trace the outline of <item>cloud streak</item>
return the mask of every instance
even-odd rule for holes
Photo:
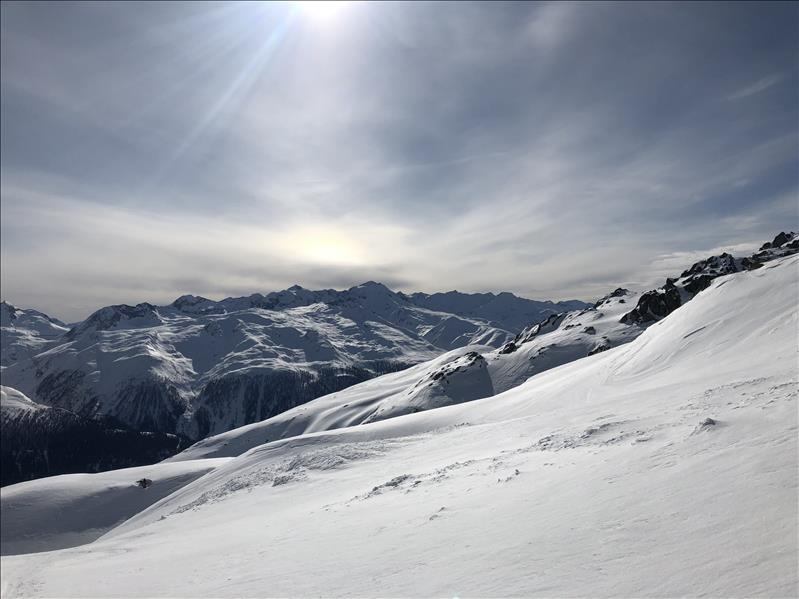
[[[739,90],[729,96],[729,100],[737,100],[758,94],[768,89],[781,82],[782,78],[783,78],[781,74],[773,74],[759,80],[754,83]]]

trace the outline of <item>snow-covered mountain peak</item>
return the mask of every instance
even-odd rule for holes
[[[625,317],[636,307],[651,305],[653,299],[640,303],[642,295],[666,303],[674,294],[683,305],[697,295],[685,289],[706,280],[709,287],[720,276],[737,263],[727,254],[699,261],[676,278],[669,279],[663,288],[642,294],[623,288],[616,288],[591,306],[551,313],[529,326],[499,347],[463,348],[394,375],[388,375],[321,398],[241,431],[241,437],[234,431],[204,440],[198,447],[199,454],[188,451],[187,456],[214,455],[232,455],[233,446],[246,450],[251,439],[280,438],[289,435],[363,423],[490,396],[514,388],[533,376],[576,360],[601,353],[633,341],[660,319],[632,320]],[[460,338],[464,321],[454,316],[449,316],[428,331],[425,338],[441,343]],[[470,381],[460,387],[455,380]]]
[[[13,327],[32,330],[46,336],[56,336],[64,333],[67,327],[62,321],[36,310],[19,308],[4,300],[0,304],[0,326],[5,327]]]
[[[594,305],[595,308],[598,308],[604,304],[610,303],[615,299],[617,303],[619,302],[624,303],[628,300],[625,299],[630,295],[630,291],[628,289],[619,287],[613,291],[599,299]]]
[[[158,312],[158,308],[150,303],[144,302],[133,306],[122,304],[107,306],[96,311],[85,320],[69,331],[68,336],[73,339],[90,331],[104,331],[116,329],[138,328],[156,326],[163,322]]]
[[[14,319],[15,321],[17,309],[12,305],[3,300],[0,304],[0,326],[6,327],[7,326],[12,326]]]
[[[516,332],[552,314],[588,307],[587,303],[577,300],[570,300],[558,302],[533,300],[517,296],[507,291],[496,294],[490,292],[469,294],[456,291],[449,291],[435,294],[415,293],[407,297],[416,305],[430,309],[480,318],[492,323],[503,323],[504,327]]]
[[[187,314],[199,314],[219,311],[219,303],[204,297],[192,295],[183,295],[176,299],[171,306]]]
[[[790,232],[781,232],[770,242],[766,242],[761,246],[759,251],[763,251],[769,249],[776,249],[796,242],[797,238],[797,234],[792,231]]]
[[[5,367],[20,360],[26,359],[52,345],[68,331],[68,327],[64,323],[41,312],[30,309],[21,309],[3,300],[0,304],[0,366]]]
[[[381,283],[370,280],[347,290],[347,293],[364,298],[369,298],[384,297],[388,296],[394,298],[401,297],[396,293],[385,285]]]

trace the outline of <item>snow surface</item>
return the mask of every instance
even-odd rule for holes
[[[90,543],[112,528],[183,486],[227,462],[225,458],[182,462],[178,464],[157,464],[149,466],[122,469],[96,474],[70,474],[50,477],[0,488],[3,516],[0,522],[0,551],[5,555],[46,551]],[[136,481],[144,478],[151,480],[153,485],[142,489]]]
[[[89,545],[47,553],[2,557],[3,596],[65,597],[380,596],[698,596],[797,597],[797,306],[799,257],[776,260],[759,269],[720,277],[691,301],[648,328],[633,342],[546,371],[510,390],[488,398],[356,426],[306,434],[256,446],[150,506]],[[43,498],[38,519],[51,509]]]
[[[0,385],[0,412],[13,414],[21,412],[34,412],[47,408],[34,402],[18,390],[8,387]]]

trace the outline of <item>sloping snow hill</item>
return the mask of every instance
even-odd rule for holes
[[[506,297],[501,310],[486,309],[492,320],[425,308],[377,283],[371,282],[343,291],[312,291],[296,286],[281,292],[215,301],[195,296],[183,296],[167,307],[145,304],[110,306],[99,310],[58,339],[8,365],[2,375],[4,384],[18,389],[38,403],[62,408],[88,418],[111,418],[135,430],[180,433],[196,439],[269,417],[320,396],[437,356],[445,351],[470,344],[503,345],[516,331],[502,327],[532,315],[543,317],[558,310],[559,304]],[[450,302],[452,310],[460,310],[458,302]]]
[[[756,270],[719,277],[691,301],[653,325],[632,342],[547,371],[510,390],[493,397],[358,426],[302,435],[256,447],[169,495],[87,546],[48,553],[2,557],[4,596],[114,597],[219,596],[701,596],[797,596],[797,349],[799,257],[778,259]]]
[[[161,499],[226,462],[225,458],[182,462],[178,464],[159,464],[135,468],[121,469],[98,474],[67,474],[7,487],[0,490],[5,517],[0,520],[0,550],[6,555],[46,551],[90,543],[112,528]],[[136,483],[144,479],[148,480],[146,488]]]

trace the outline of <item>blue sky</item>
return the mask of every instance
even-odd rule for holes
[[[2,3],[1,279],[3,299],[74,321],[109,303],[168,302],[185,292],[220,297],[270,291],[298,283],[306,287],[345,287],[373,278],[401,290],[512,291],[532,298],[596,298],[618,285],[646,287],[714,250],[746,251],[799,222],[798,3],[342,3],[328,16],[306,3]]]

